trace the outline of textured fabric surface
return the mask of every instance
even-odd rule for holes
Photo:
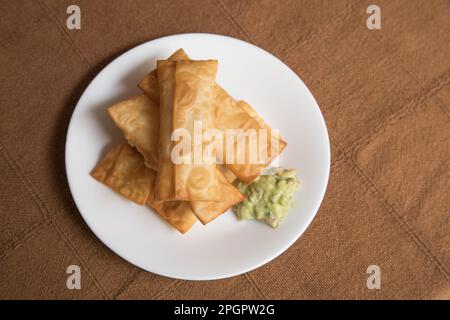
[[[0,298],[200,299],[331,298],[413,298],[450,299],[450,200],[449,196],[450,122],[450,2],[446,0],[375,0],[381,11],[382,30],[368,30],[366,9],[373,1],[355,0],[337,1],[287,0],[136,1],[76,0],[81,9],[82,30],[67,30],[66,9],[73,1],[57,0],[2,0],[0,27],[0,174]],[[301,238],[277,259],[249,273],[224,280],[201,282],[178,281],[145,272],[121,259],[102,244],[88,229],[74,205],[65,179],[64,158],[65,135],[71,114],[83,90],[101,68],[121,53],[140,43],[162,36],[187,32],[207,32],[227,35],[251,42],[278,56],[301,77],[317,99],[328,126],[332,147],[332,165],[329,186],[323,203],[315,219]],[[68,290],[66,269],[69,264],[80,265],[82,273],[82,290]],[[368,265],[381,266],[381,290],[369,290],[366,285]]]

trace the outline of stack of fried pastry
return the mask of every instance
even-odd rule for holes
[[[286,144],[246,102],[235,100],[215,82],[217,60],[190,60],[183,49],[179,49],[166,60],[157,60],[157,69],[149,73],[137,86],[145,93],[116,104],[107,109],[110,116],[125,137],[125,141],[113,147],[91,173],[94,178],[105,184],[129,200],[152,208],[168,223],[182,233],[187,232],[198,219],[202,224],[206,224],[222,214],[234,205],[242,201],[244,197],[233,185],[233,181],[237,178],[246,183],[250,183],[261,174],[262,170],[285,148]],[[176,163],[172,161],[171,154],[174,143],[171,138],[173,131],[182,128],[193,134],[194,121],[202,121],[202,130],[215,128],[223,132],[228,129],[265,129],[277,138],[279,153],[267,152],[266,158],[256,164],[227,162],[216,164],[213,158],[198,162]],[[209,146],[213,157],[222,151]],[[263,147],[270,149],[271,138]],[[211,141],[205,141],[201,147],[206,148]],[[236,149],[235,153],[245,153],[249,151]]]

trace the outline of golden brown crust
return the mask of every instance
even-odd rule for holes
[[[155,199],[168,201],[177,200],[175,196],[175,165],[171,159],[171,152],[174,145],[171,140],[171,136],[173,129],[173,102],[175,90],[175,63],[168,61],[158,61],[157,64],[158,68],[157,68],[160,92],[160,112],[159,149],[159,161],[158,172],[155,185]]]
[[[187,232],[197,220],[197,219],[192,210],[187,202],[183,201],[158,201],[154,199],[154,194],[152,193],[147,201],[147,205],[155,210],[164,220],[183,234]]]
[[[144,160],[141,154],[133,148],[128,143],[124,142],[112,148],[104,158],[91,173],[92,176],[126,198],[139,204],[146,204],[157,212],[164,220],[182,233],[187,232],[197,220],[196,217],[187,203],[178,201],[161,203],[154,200],[153,191],[153,187],[156,175],[155,171],[148,168],[144,165]]]
[[[190,205],[194,213],[197,217],[203,224],[207,224],[225,212],[231,207],[239,202],[243,201],[244,197],[237,188],[232,185],[220,171],[217,173],[218,177],[220,186],[220,192],[223,196],[221,201],[191,201]]]
[[[122,144],[117,144],[119,145],[115,145],[97,165],[91,173],[93,177],[101,182],[103,182],[106,178],[111,169],[113,168],[116,160],[122,148]]]
[[[139,82],[138,86],[152,101],[159,105],[160,96],[159,90],[159,86],[157,74],[156,70],[151,71],[141,82]],[[182,60],[187,60],[189,59],[187,55],[183,49],[179,49],[171,55],[167,60],[171,61]]]
[[[203,131],[214,127],[214,112],[212,106],[214,78],[217,68],[217,61],[173,61],[158,61],[158,74],[160,93],[160,142],[159,146],[160,158],[158,174],[155,189],[155,199],[168,201],[173,200],[198,200],[209,201],[218,200],[218,182],[216,174],[214,159],[215,155],[211,154],[211,163],[206,163],[201,159],[193,159],[192,154],[188,152],[184,153],[191,161],[198,160],[198,163],[190,163],[174,164],[172,157],[172,152],[174,144],[171,140],[172,133],[178,129],[187,129],[192,138],[194,134],[194,121],[202,121]],[[205,142],[200,148],[204,151],[210,142]],[[191,153],[195,148],[192,140],[191,147]]]
[[[158,170],[158,152],[157,145],[159,138],[159,106],[153,102],[145,95],[141,95],[118,103],[108,108],[108,113],[115,123],[121,130],[129,143],[137,148],[140,153],[144,156],[146,166],[154,170]]]
[[[225,158],[225,164],[240,180],[246,183],[250,183],[259,176],[264,169],[283,151],[287,144],[279,135],[277,132],[272,130],[248,103],[241,101],[236,102],[230,97],[226,93],[221,87],[218,92],[218,98],[214,101],[217,103],[216,110],[216,114],[217,118],[222,120],[216,123],[217,127],[222,130],[233,129],[254,130],[258,132],[262,129],[268,130],[265,143],[260,142],[259,135],[257,137],[259,163],[251,163],[247,162],[242,164],[237,163],[236,160],[242,157],[248,161],[249,157],[249,151],[248,144],[241,144],[244,148],[239,148],[239,141],[234,142],[235,152],[233,161],[229,161]],[[278,149],[275,147],[272,154],[272,141],[278,141]]]
[[[236,179],[236,176],[222,165],[218,165],[216,169],[218,172],[220,186],[219,195],[220,201],[216,202],[212,202],[196,203],[191,206],[199,220],[204,224],[208,223],[220,215],[227,210],[233,205],[243,200],[243,196],[239,192],[231,183]],[[168,215],[168,211],[174,211],[178,212],[175,206],[174,201],[170,201],[172,204],[163,205],[161,201],[157,201],[148,197],[147,204],[153,207],[163,217]],[[120,150],[119,146],[112,149],[112,150],[104,160],[105,164],[101,171],[95,172],[102,177],[101,179],[96,177],[99,180],[104,179],[104,177],[113,166],[117,156],[117,154]],[[146,118],[148,122],[145,126],[139,126],[133,127],[134,121],[128,128],[137,135],[141,135],[141,131],[147,126],[153,126],[158,125],[159,121],[156,117],[150,117]],[[135,143],[141,149],[147,149],[151,147],[139,145],[144,142],[149,143],[149,141],[140,140]],[[156,145],[152,149],[157,149],[158,142],[152,142]],[[182,232],[182,225],[176,228]],[[126,114],[126,109],[122,111]],[[158,112],[154,110],[153,112]],[[190,221],[190,219],[185,220]]]
[[[270,163],[274,159],[283,151],[287,144],[283,139],[271,131],[269,126],[264,121],[255,111],[252,107],[243,101],[236,102],[223,88],[216,84],[215,87],[216,96],[213,104],[216,112],[216,127],[223,131],[227,129],[244,129],[253,128],[255,129],[264,128],[270,131],[268,140],[266,153],[270,156],[263,159],[262,164],[246,164],[226,163],[226,167],[230,170],[224,174],[231,177],[231,172],[244,182],[251,183]],[[153,70],[143,81],[146,86],[138,85],[151,99],[155,99],[159,98],[159,89],[157,81],[157,75]],[[187,55],[182,49],[178,49],[168,60],[190,60]],[[270,154],[270,137],[273,135],[278,140],[279,148],[277,153]],[[241,150],[240,152],[246,153],[249,150]],[[154,94],[158,91],[158,95]]]
[[[154,177],[154,172],[145,166],[142,156],[127,143],[123,142],[112,149],[90,174],[95,178],[128,199],[140,204],[144,204],[147,200],[153,187]]]
[[[217,70],[217,61],[213,60],[203,61],[180,60],[176,62],[175,85],[175,93],[173,105],[173,130],[184,129],[188,131],[191,137],[193,138],[195,133],[194,126],[196,122],[202,125],[200,134],[203,134],[207,130],[215,127],[215,113],[213,107],[215,77]],[[192,163],[184,163],[175,165],[175,195],[177,199],[206,201],[221,200],[218,198],[219,190],[219,185],[217,175],[215,168],[215,154],[213,142],[205,139],[198,144],[192,139],[191,144],[190,153],[185,151],[184,156]],[[208,155],[208,159],[204,159],[205,153],[199,157],[195,153],[196,148],[203,151],[210,149],[212,152]]]
[[[110,116],[121,130],[131,145],[135,146],[144,158],[126,143],[114,147],[93,171],[91,175],[127,198],[140,204],[146,204],[153,209],[165,220],[182,233],[187,232],[198,218],[204,224],[210,222],[234,205],[243,200],[244,196],[230,183],[238,176],[242,181],[249,183],[286,147],[286,143],[270,128],[251,106],[243,101],[237,102],[224,90],[214,82],[218,61],[190,61],[185,52],[181,49],[168,58],[174,61],[158,61],[158,69],[150,73],[138,86],[147,94],[126,100],[113,106],[108,109]],[[265,147],[269,154],[262,164],[227,164],[227,168],[208,163],[174,165],[171,158],[173,143],[170,138],[174,129],[181,128],[188,129],[193,136],[193,122],[201,119],[204,130],[216,127],[223,131],[227,129],[267,129],[279,142],[279,152],[270,155],[270,137]],[[248,157],[248,149],[236,151],[243,153]],[[160,170],[156,177],[155,172],[149,168]],[[162,112],[159,113],[158,102]]]

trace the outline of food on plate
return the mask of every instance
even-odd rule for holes
[[[154,102],[159,105],[160,101],[159,81],[157,74],[157,70],[155,69],[150,72],[145,78],[138,83],[138,87]],[[179,49],[174,52],[171,56],[166,59],[170,61],[183,60],[189,60],[189,58],[183,49]]]
[[[242,201],[244,197],[235,186],[230,183],[234,181],[233,177],[231,181],[229,176],[228,179],[221,171],[217,169],[217,175],[219,182],[219,195],[221,199],[220,201],[191,201],[190,205],[193,211],[202,224],[206,224],[210,222],[225,212],[234,205]]]
[[[216,169],[220,186],[218,196],[222,201],[191,201],[189,204],[197,217],[203,224],[207,224],[226,211],[235,204],[243,200],[243,196],[232,183],[236,178],[231,172],[219,164]],[[141,139],[141,137],[146,135],[151,132],[153,127],[159,127],[159,110],[151,107],[146,111],[146,115],[143,121],[130,121],[127,126],[127,132],[132,132],[128,136],[128,141],[130,145],[135,146],[137,150],[152,150],[151,159],[158,159],[158,144],[159,139]],[[119,104],[121,117],[112,117],[117,126],[121,127],[120,119],[129,119],[136,113],[136,108],[133,103],[139,100],[132,98],[126,103],[119,103],[110,108],[115,108]],[[156,132],[156,138],[159,138],[159,132]],[[111,115],[110,109],[108,109],[109,114]]]
[[[213,60],[203,61],[190,61],[186,60],[170,61],[159,61],[157,70],[160,92],[160,155],[159,168],[155,188],[155,197],[160,200],[181,200],[218,201],[219,184],[215,168],[215,153],[212,139],[195,139],[197,122],[200,126],[199,132],[201,136],[205,131],[214,127],[213,91],[214,81],[217,69],[217,61]],[[174,149],[175,144],[172,138],[173,133],[183,128],[185,134],[193,138],[186,142],[188,148],[184,148],[182,153],[179,157],[179,163],[174,163]],[[203,152],[209,148],[211,153]],[[194,151],[200,150],[199,155]]]
[[[153,187],[153,171],[145,166],[141,158],[142,156],[134,151],[128,144],[124,142],[112,148],[105,157],[95,168],[91,173],[93,177],[110,187],[125,197],[139,204],[145,204]]]
[[[141,95],[118,103],[108,108],[107,110],[110,116],[123,133],[128,142],[137,149],[144,157],[146,166],[154,170],[158,170],[158,153],[159,129],[159,106],[145,95]]]
[[[221,150],[215,150],[220,153],[223,161],[228,168],[241,180],[249,184],[283,151],[287,144],[276,132],[271,129],[249,104],[243,101],[236,101],[220,86],[216,82],[215,87],[215,96],[213,104],[216,114],[215,126],[226,135],[226,130],[241,129],[252,129],[256,130],[265,129],[269,130],[267,141],[258,151],[267,155],[258,164],[250,163],[237,164],[232,160],[227,163],[227,159],[222,157],[226,154]],[[160,95],[157,73],[153,69],[138,85],[155,103],[159,103]],[[184,49],[179,49],[167,59],[171,61],[182,60],[190,60]],[[233,158],[237,159],[237,152],[246,154],[247,149],[241,150],[236,149],[236,154]],[[272,141],[278,142],[278,148],[272,148]],[[239,144],[235,143],[236,147]]]
[[[154,193],[152,193],[148,201],[147,205],[155,210],[159,215],[164,220],[176,229],[183,234],[190,230],[190,229],[197,220],[190,207],[188,203],[184,201],[158,201],[153,198]]]
[[[296,177],[296,169],[286,169],[278,168],[273,171],[258,177],[252,184],[248,185],[242,182],[237,183],[238,189],[245,195],[245,199],[233,208],[236,214],[239,219],[247,220],[251,219],[258,220],[269,225],[274,228],[276,228],[292,206],[293,197],[300,184]]]
[[[153,189],[156,172],[146,167],[144,163],[144,159],[141,154],[127,143],[125,142],[113,147],[104,158],[90,174],[95,178],[105,184],[126,198],[140,204],[146,204],[153,209],[167,222],[182,233],[186,233],[198,218],[204,224],[208,223],[237,203],[243,200],[243,196],[233,185],[228,182],[223,174],[219,170],[218,174],[221,185],[221,191],[222,197],[226,199],[221,202],[211,202],[161,201],[155,200]]]
[[[246,183],[250,183],[259,176],[264,169],[283,151],[287,144],[281,138],[276,131],[271,129],[249,104],[243,101],[236,101],[232,98],[222,89],[218,86],[216,101],[217,105],[216,112],[216,117],[221,120],[216,123],[217,128],[222,130],[241,129],[256,132],[257,153],[259,156],[258,163],[250,162],[251,156],[249,153],[250,143],[245,144],[246,139],[245,135],[236,137],[234,144],[234,148],[235,152],[231,161],[225,157],[224,162],[231,171],[242,181]],[[246,161],[240,162],[235,161],[241,157]],[[263,139],[259,133],[265,134],[265,139]],[[239,146],[242,141],[244,148]],[[225,146],[229,142],[225,141]]]
[[[187,203],[178,201],[174,202],[161,202],[154,199],[153,194],[153,189],[156,172],[145,166],[143,157],[138,151],[130,146],[126,141],[113,147],[104,158],[91,173],[92,176],[126,198],[140,204],[146,204],[153,209],[167,222],[182,233],[186,233],[197,220],[190,207]]]
[[[270,174],[260,175],[271,162],[283,151],[287,144],[256,112],[250,105],[243,101],[236,101],[215,82],[218,61],[214,60],[191,60],[183,49],[179,49],[166,60],[157,60],[157,68],[148,74],[138,85],[146,93],[115,104],[107,109],[109,115],[127,140],[112,148],[91,173],[93,177],[135,203],[150,207],[169,224],[182,233],[187,232],[198,218],[205,225],[233,207],[239,219],[258,219],[276,228],[291,206],[293,195],[298,186],[298,181],[295,177],[295,170],[277,169]],[[256,155],[257,162],[252,158]],[[252,136],[248,132],[257,134]]]

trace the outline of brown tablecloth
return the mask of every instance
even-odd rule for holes
[[[341,1],[244,1],[224,0],[202,1],[142,1],[75,0],[81,9],[81,30],[68,30],[66,8],[75,1],[34,0],[8,1],[0,1],[0,113],[0,298],[143,298],[147,299],[182,298],[370,298],[450,298],[450,202],[449,197],[450,121],[450,2],[446,0],[399,1],[375,0],[381,11],[381,30],[369,30],[366,26],[368,1],[355,0]],[[300,239],[280,257],[252,272],[225,280],[200,282],[174,280],[143,271],[120,258],[103,245],[88,229],[74,205],[65,179],[64,146],[67,126],[74,107],[85,87],[104,66],[118,55],[138,44],[158,37],[185,32],[207,32],[227,35],[251,42],[278,56],[300,76],[316,97],[326,120],[332,145],[332,171],[325,199],[315,219]],[[82,274],[81,290],[68,290],[66,268],[72,264],[80,265]],[[381,270],[381,289],[369,290],[366,285],[368,265],[378,265]]]

